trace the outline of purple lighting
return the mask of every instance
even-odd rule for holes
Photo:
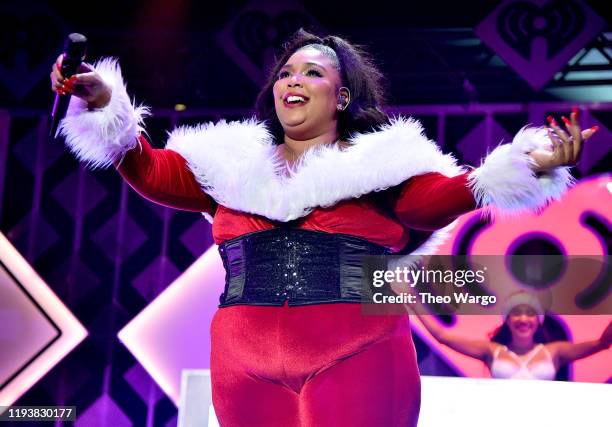
[[[175,404],[179,405],[181,373],[183,369],[207,369],[210,365],[210,323],[217,308],[219,295],[223,292],[225,273],[216,246],[212,246],[206,252],[146,308],[119,332],[119,338],[133,354]]]

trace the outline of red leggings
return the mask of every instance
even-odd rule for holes
[[[260,426],[306,427],[317,426],[370,426],[409,427],[416,426],[420,407],[420,379],[407,316],[384,316],[362,315],[360,304],[336,303],[294,307],[234,306],[219,309],[213,319],[211,329],[212,344],[211,365],[213,402],[221,427]]]

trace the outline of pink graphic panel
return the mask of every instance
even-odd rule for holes
[[[607,226],[608,235],[612,221],[612,177],[608,175],[598,177],[581,181],[558,202],[552,204],[540,215],[523,215],[517,218],[505,219],[497,218],[492,225],[483,229],[474,239],[470,246],[469,255],[501,255],[508,254],[518,241],[534,233],[550,235],[559,243],[565,255],[609,255],[604,238],[585,222],[586,216],[594,216]],[[458,353],[439,343],[430,336],[417,319],[413,317],[413,326],[429,346],[466,376],[475,377],[489,377],[488,370],[481,362]],[[612,315],[562,315],[556,317],[567,326],[571,339],[576,342],[596,339],[612,319]],[[612,350],[607,350],[573,363],[573,380],[588,382],[607,382],[612,376]],[[457,316],[456,321],[450,328],[453,334],[480,339],[488,339],[488,334],[501,324],[502,319],[498,314],[489,316]],[[466,215],[460,219],[451,240],[438,250],[442,254],[451,254],[461,236],[480,214],[477,212]],[[575,296],[585,289],[577,285]]]
[[[79,322],[3,235],[0,232],[0,322],[1,326],[0,331],[0,406],[11,405],[24,393],[50,370],[85,338],[87,332]]]

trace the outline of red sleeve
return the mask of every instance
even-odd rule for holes
[[[405,226],[413,229],[430,231],[439,229],[449,224],[459,216],[476,208],[476,203],[472,193],[468,186],[468,173],[463,174],[450,178],[438,173],[428,173],[411,178],[401,185],[393,201],[393,209],[396,215]]]
[[[165,149],[153,149],[145,138],[141,134],[139,138],[140,146],[129,151],[125,156],[120,164],[116,166],[118,171],[131,187],[141,195],[149,200],[162,205],[178,209],[212,214],[216,208],[216,204],[212,198],[205,194],[181,155],[174,151]]]

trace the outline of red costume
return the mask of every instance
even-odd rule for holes
[[[446,227],[460,215],[480,206],[495,204],[510,210],[537,208],[560,195],[571,180],[568,171],[562,167],[538,178],[531,171],[527,152],[547,145],[545,134],[538,130],[523,130],[511,144],[497,148],[480,168],[469,172],[459,167],[451,156],[443,155],[434,143],[426,139],[418,122],[401,118],[373,133],[353,136],[345,149],[330,145],[306,152],[296,170],[287,172],[264,125],[253,121],[226,123],[174,130],[165,150],[153,150],[141,134],[140,122],[145,111],[130,104],[117,66],[109,60],[97,64],[97,70],[113,88],[113,100],[104,110],[87,111],[82,102],[74,98],[62,129],[69,147],[79,158],[99,167],[113,163],[133,188],[149,200],[175,208],[206,213],[214,218],[213,236],[216,243],[287,224],[300,229],[355,236],[397,252],[408,244],[410,229],[433,231],[430,241],[418,249],[420,253],[431,252]],[[290,307],[241,305],[220,308],[213,319],[211,368],[215,409],[221,425],[238,426],[329,426],[333,425],[394,426],[416,425],[420,401],[419,376],[407,316],[363,316],[359,304],[341,302]]]

